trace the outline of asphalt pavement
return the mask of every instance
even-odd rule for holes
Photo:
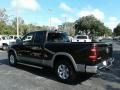
[[[58,81],[56,79],[53,73],[50,71],[43,69],[35,68],[27,66],[21,65],[16,66],[18,67],[13,67],[9,66],[7,58],[7,52],[5,51],[0,51],[0,90],[120,90],[120,44],[117,42],[113,42],[113,50],[114,48],[113,56],[115,59],[115,61],[112,67],[111,66],[111,70],[101,72],[100,75],[95,75],[91,77],[86,75],[84,76],[82,75],[81,77],[79,76],[76,84],[65,84]]]

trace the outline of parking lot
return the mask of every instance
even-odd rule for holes
[[[16,66],[18,67],[13,67],[9,66],[7,59],[7,52],[5,51],[0,51],[0,90],[120,90],[120,44],[117,42],[113,42],[113,50],[114,48],[113,56],[115,59],[114,65],[111,68],[111,70],[101,72],[101,74],[99,75],[95,75],[91,77],[81,75],[83,76],[81,78],[79,75],[77,82],[78,83],[72,84],[65,84],[58,81],[56,79],[52,71],[50,71],[40,68],[35,68],[27,66],[21,65]]]

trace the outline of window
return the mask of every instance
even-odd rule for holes
[[[44,43],[46,34],[46,31],[39,31],[41,32],[36,32],[35,38],[34,41],[35,46],[36,45],[40,45]]]
[[[22,38],[23,43],[27,42],[32,43],[33,41],[33,39],[34,33],[30,33],[26,35]]]
[[[87,36],[77,36],[77,39],[87,39]]]
[[[17,39],[19,37],[15,36],[14,39]]]
[[[50,42],[69,42],[69,39],[67,34],[65,33],[48,33],[48,36],[47,41]]]

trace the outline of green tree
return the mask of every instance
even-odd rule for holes
[[[113,34],[114,32],[114,36],[120,36],[120,22],[114,29]]]
[[[95,17],[91,15],[89,16],[83,17],[77,20],[76,19],[75,26],[75,34],[79,34],[77,33],[81,34],[85,34],[88,35],[92,37],[99,36],[107,35],[109,30],[111,29],[109,29],[104,25],[105,24],[95,18]]]
[[[4,34],[4,31],[6,27],[8,19],[8,15],[6,13],[6,9],[0,9],[0,34]]]
[[[21,35],[25,34],[25,31],[27,34],[28,28],[26,24],[25,26],[24,20],[20,17],[18,18],[19,26],[19,34]],[[17,34],[17,18],[15,17],[12,21],[12,27],[14,30],[15,34]]]

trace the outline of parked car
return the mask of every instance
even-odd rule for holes
[[[72,41],[73,42],[91,42],[91,38],[90,40],[89,36],[85,35],[76,35]]]
[[[9,46],[16,42],[16,40],[10,39],[9,36],[5,35],[0,35],[0,48],[4,50],[6,50],[8,47]]]
[[[63,32],[45,31],[34,31],[36,32],[31,32],[27,34],[20,40],[18,40],[16,44],[11,46],[8,51],[8,55],[9,63],[10,65],[15,66],[20,63],[21,64],[26,64],[34,66],[40,66],[47,67],[45,66],[52,68],[55,72],[57,79],[63,82],[65,82],[74,81],[78,72],[91,73],[97,73],[99,70],[100,69],[104,68],[109,67],[111,66],[114,59],[112,57],[112,44],[103,43],[83,42],[70,42],[70,41],[67,34]]]
[[[71,43],[73,41],[73,37],[72,36],[68,36],[68,37]]]

